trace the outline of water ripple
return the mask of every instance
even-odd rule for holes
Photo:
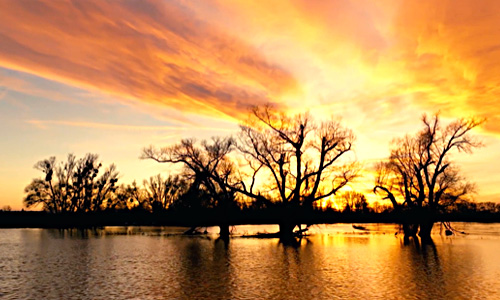
[[[216,229],[210,228],[208,236],[188,237],[180,235],[182,228],[110,228],[89,232],[65,230],[20,229],[0,230],[0,299],[315,299],[499,299],[498,282],[500,270],[496,249],[500,246],[500,224],[456,224],[472,234],[465,236],[446,237],[434,235],[435,246],[404,245],[401,237],[393,234],[398,230],[394,225],[371,224],[366,226],[369,233],[355,231],[350,224],[316,226],[312,235],[293,247],[283,245],[276,239],[234,238],[228,243],[216,239]],[[236,228],[235,233],[274,231],[274,227],[242,226]]]

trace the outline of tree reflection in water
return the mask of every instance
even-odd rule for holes
[[[153,230],[139,234],[135,229],[109,232],[91,231],[26,230],[22,229],[0,230],[1,273],[0,290],[6,299],[134,299],[330,299],[334,298],[345,299],[377,298],[386,299],[496,299],[500,297],[497,287],[500,270],[497,255],[500,239],[469,235],[463,238],[434,236],[434,244],[406,244],[402,236],[391,234],[356,234],[347,226],[339,225],[328,233],[311,235],[292,244],[286,244],[276,239],[232,238],[229,243],[219,239],[214,235],[190,237],[179,235],[163,235]],[[344,232],[334,233],[340,228],[345,228]]]

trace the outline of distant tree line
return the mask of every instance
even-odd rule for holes
[[[154,160],[160,163],[177,164],[184,168],[178,174],[165,177],[159,174],[139,183],[118,184],[118,172],[113,164],[104,168],[95,154],[88,154],[79,159],[70,153],[65,161],[57,162],[55,156],[38,162],[35,167],[44,173],[44,177],[35,179],[26,187],[24,203],[28,207],[41,205],[44,210],[53,213],[134,210],[160,212],[169,210],[190,211],[210,209],[217,213],[222,236],[229,236],[229,215],[236,210],[259,210],[274,209],[280,228],[280,236],[285,239],[292,238],[297,225],[299,234],[307,230],[300,227],[303,213],[321,210],[348,213],[397,213],[408,237],[418,233],[423,238],[430,239],[430,231],[438,213],[486,210],[498,212],[498,205],[472,202],[470,196],[474,191],[474,185],[461,176],[458,166],[451,160],[451,154],[457,151],[469,153],[482,145],[470,135],[470,131],[483,122],[476,119],[459,119],[446,126],[442,125],[438,115],[422,117],[423,127],[418,133],[394,140],[389,158],[377,164],[373,192],[388,201],[369,204],[364,194],[354,191],[341,192],[345,186],[357,177],[361,169],[351,155],[355,140],[353,132],[334,119],[318,122],[308,113],[289,116],[269,106],[254,107],[250,118],[240,125],[240,130],[236,137],[217,137],[199,142],[193,139],[183,139],[179,143],[162,148],[151,146],[143,149],[141,158]]]
[[[44,173],[44,177],[35,179],[25,188],[26,196],[23,203],[29,208],[41,205],[43,210],[51,213],[86,212],[93,212],[109,210],[142,210],[156,212],[177,206],[190,205],[184,198],[193,187],[186,179],[180,176],[169,176],[165,179],[159,174],[143,181],[142,185],[135,183],[118,185],[118,172],[115,165],[111,165],[103,170],[97,154],[86,154],[82,159],[77,159],[73,154],[69,154],[66,161],[58,162],[54,156],[38,162],[35,167]],[[199,199],[204,197],[195,197]]]

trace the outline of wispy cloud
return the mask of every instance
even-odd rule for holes
[[[31,120],[26,120],[25,123],[31,124],[41,129],[48,129],[49,126],[64,126],[77,127],[97,129],[112,130],[137,131],[162,131],[175,132],[186,131],[196,129],[196,130],[217,131],[234,131],[231,129],[206,126],[192,127],[166,126],[151,126],[139,125],[117,124],[106,123],[92,122],[78,121],[58,120],[37,120],[33,119]]]
[[[134,125],[112,124],[105,123],[83,122],[74,121],[54,120],[26,120],[26,124],[27,123],[34,125],[42,129],[46,129],[49,125],[56,126],[63,126],[80,127],[97,129],[114,130],[122,130],[145,131],[173,131],[181,129],[181,128],[169,126],[138,126]]]
[[[486,129],[493,132],[500,132],[499,117],[500,45],[497,38],[500,34],[500,6],[497,1],[442,1],[438,6],[432,1],[385,1],[359,4],[348,0],[322,1],[276,1],[268,2],[213,0],[204,3],[143,1],[4,1],[0,2],[0,39],[0,65],[85,88],[92,89],[155,106],[167,106],[179,111],[209,115],[217,118],[240,117],[249,105],[272,102],[298,109],[324,106],[326,110],[336,108],[332,104],[347,103],[335,113],[361,115],[374,121],[382,115],[401,120],[400,108],[431,112],[439,110],[451,117],[473,114],[489,118]]]
[[[324,106],[325,111],[337,109],[338,114],[353,114],[368,121],[385,118],[403,122],[415,122],[413,113],[418,115],[425,111],[432,113],[440,110],[444,116],[453,117],[476,115],[490,119],[485,126],[491,132],[500,132],[500,101],[500,44],[497,38],[500,34],[500,4],[496,1],[441,1],[439,5],[432,1],[380,1],[361,4],[347,0],[321,1],[307,1],[303,0],[270,2],[218,0],[218,9],[213,12],[221,26],[234,27],[243,32],[273,60],[281,62],[296,76],[303,92],[291,105],[299,108]]]
[[[230,116],[235,116],[251,104],[276,101],[283,94],[298,87],[292,75],[277,64],[269,62],[254,48],[237,37],[227,34],[201,19],[182,3],[149,1],[119,1],[115,2],[87,1],[78,2],[28,1],[0,1],[0,10],[4,12],[0,21],[0,64],[5,67],[28,72],[81,87],[95,89],[135,100],[170,106],[180,110],[213,113],[214,110]]]

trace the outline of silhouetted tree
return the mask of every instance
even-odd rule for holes
[[[98,176],[99,171],[102,166],[96,154],[88,154],[78,160],[73,154],[69,154],[66,162],[57,163],[55,157],[39,161],[34,167],[39,170],[46,174],[43,178],[34,179],[25,189],[27,195],[24,200],[25,207],[29,207],[42,205],[43,209],[52,213],[69,212],[82,212],[97,211],[102,209],[106,206],[106,202],[111,200],[116,187],[118,176],[115,165],[111,165],[103,172],[101,176]]]
[[[153,212],[158,211],[162,211],[167,209],[184,194],[186,193],[189,187],[188,182],[179,175],[175,176],[169,176],[165,179],[159,174],[148,179],[150,180],[144,180],[143,184],[147,195],[146,198]]]
[[[393,207],[391,204],[383,203],[378,202],[380,201],[374,201],[369,206],[371,211],[377,213],[381,213],[392,212],[394,208]]]
[[[292,237],[294,226],[298,225],[297,214],[304,208],[312,208],[314,202],[332,196],[356,176],[355,164],[348,164],[342,160],[351,149],[354,137],[351,131],[345,128],[337,121],[314,122],[309,114],[301,114],[291,117],[276,111],[269,105],[253,109],[252,116],[245,125],[240,126],[238,153],[245,163],[236,171],[234,160],[239,160],[228,156],[235,148],[235,141],[231,138],[214,138],[211,142],[203,141],[198,145],[193,139],[186,139],[173,146],[159,149],[152,147],[143,149],[142,157],[165,163],[180,163],[185,166],[194,183],[198,182],[211,196],[217,207],[226,207],[235,203],[235,193],[239,193],[260,203],[267,203],[271,200],[276,200],[284,208],[279,226],[282,237]],[[230,228],[226,226],[221,232]]]
[[[474,185],[468,182],[460,175],[458,167],[451,162],[451,154],[455,151],[471,153],[474,148],[482,145],[470,135],[470,131],[482,123],[482,120],[472,119],[459,119],[443,127],[437,114],[431,118],[425,115],[422,117],[423,127],[416,135],[408,135],[394,141],[389,159],[377,165],[377,177],[374,192],[382,194],[384,198],[390,200],[396,211],[409,211],[405,232],[408,235],[414,235],[418,228],[421,239],[430,239],[430,235],[435,219],[436,213],[445,207],[463,198],[474,191]]]
[[[228,210],[235,205],[235,193],[231,188],[231,181],[234,174],[234,165],[227,156],[234,149],[234,140],[229,137],[227,138],[214,138],[210,141],[202,141],[198,143],[193,139],[185,139],[173,146],[158,149],[151,146],[143,150],[141,158],[146,159],[152,159],[161,163],[167,163],[182,164],[185,168],[185,172],[192,182],[192,184],[187,196],[190,197],[195,192],[203,192],[205,197],[200,199],[208,199],[210,207],[216,208],[220,215],[220,235],[225,238],[229,236]]]
[[[0,210],[1,211],[9,212],[12,211],[12,207],[10,205],[7,205],[3,206]]]
[[[116,191],[116,196],[113,200],[108,202],[107,208],[112,209],[129,209],[148,210],[152,210],[148,202],[147,195],[144,189],[134,180],[131,184],[124,184],[120,185]]]
[[[292,237],[294,227],[298,224],[297,215],[303,208],[312,208],[314,202],[332,196],[356,176],[357,170],[353,164],[348,164],[342,160],[351,149],[355,138],[351,131],[343,126],[337,121],[326,121],[318,123],[308,114],[298,114],[291,117],[276,111],[270,105],[254,108],[251,117],[246,124],[240,126],[239,142],[238,149],[246,161],[249,172],[247,177],[243,176],[239,183],[233,186],[235,190],[249,197],[256,199],[264,197],[268,199],[276,199],[284,209],[279,226],[281,235],[286,238]]]
[[[342,203],[344,212],[368,212],[368,204],[365,196],[361,193],[353,191],[347,191],[343,193],[339,197]]]
[[[477,203],[475,202],[464,200],[459,200],[447,207],[447,211],[453,213],[468,213],[477,212]]]
[[[500,205],[499,203],[491,202],[479,202],[481,203],[477,203],[477,211],[481,212],[485,212],[496,213],[500,212]]]

